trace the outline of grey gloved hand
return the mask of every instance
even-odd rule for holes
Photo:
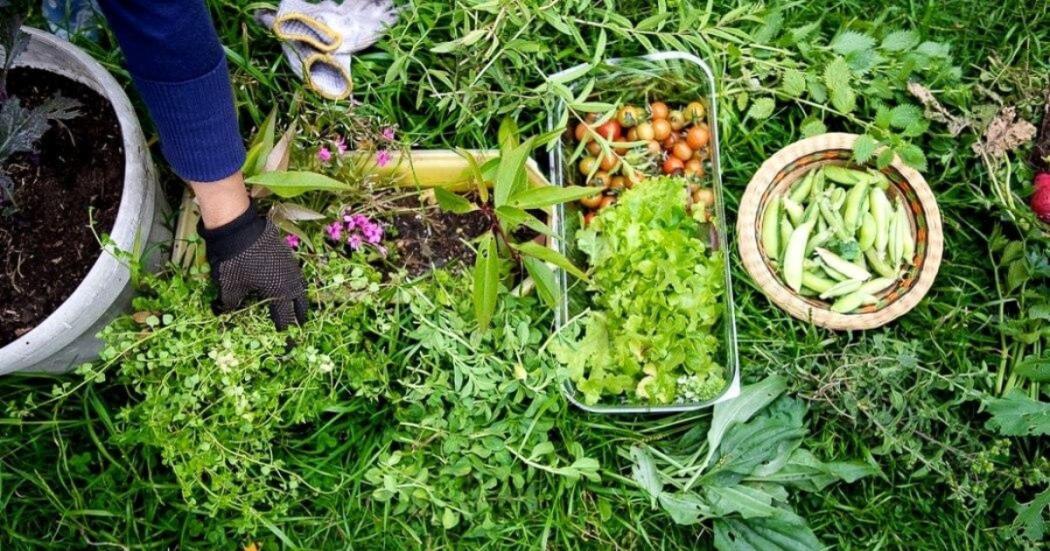
[[[279,331],[292,324],[305,322],[307,306],[304,283],[300,268],[288,246],[281,240],[277,228],[257,212],[252,204],[242,215],[225,225],[211,230],[198,226],[198,232],[205,242],[212,278],[219,289],[222,308],[227,311],[238,308],[247,296],[254,295],[269,302],[270,315]]]
[[[307,80],[310,87],[328,99],[345,99],[352,91],[350,68],[352,54],[374,44],[381,36],[385,29],[396,22],[397,14],[390,0],[345,0],[340,3],[330,0],[313,3],[302,0],[281,0],[277,10],[259,10],[255,19],[272,30],[282,42],[282,47],[294,73]]]

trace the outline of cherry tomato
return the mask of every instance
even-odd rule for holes
[[[607,187],[610,181],[611,177],[607,171],[599,170],[594,175],[590,180],[589,184],[594,186],[603,188]]]
[[[616,198],[613,196],[605,196],[602,200],[599,209],[603,209],[608,207],[612,205],[616,202]]]
[[[581,159],[578,165],[578,168],[581,174],[585,175],[589,175],[594,170],[597,159],[594,157],[589,157],[589,156]]]
[[[686,122],[685,117],[681,111],[677,110],[671,110],[667,118],[667,119],[670,124],[672,129],[675,131],[681,130],[685,126]]]
[[[626,187],[627,179],[623,176],[615,176],[610,180],[608,189],[613,190],[617,190]]]
[[[684,173],[690,176],[703,176],[704,172],[702,162],[696,158],[688,160],[685,164]]]
[[[619,166],[620,160],[618,156],[614,154],[610,154],[608,155],[604,155],[601,157],[599,162],[601,170],[610,172]]]
[[[610,141],[620,140],[622,133],[622,128],[619,122],[614,119],[610,119],[610,120],[598,126],[596,129],[597,134]]]
[[[627,141],[633,142],[638,140],[637,126],[632,128],[630,128],[626,134]]]
[[[677,141],[674,145],[672,152],[673,155],[684,162],[689,160],[693,155],[693,149],[684,141]]]
[[[695,125],[688,129],[686,136],[686,140],[690,147],[695,151],[705,147],[708,143],[710,138],[710,134],[706,126],[702,125]]]
[[[597,194],[591,196],[580,199],[580,203],[584,206],[591,209],[598,208],[600,205],[603,198],[600,193],[595,193]]]
[[[587,152],[592,156],[596,157],[600,155],[602,151],[601,145],[595,141],[589,141],[586,146]]]
[[[589,123],[593,123],[597,121],[598,115],[595,113],[587,113],[585,117],[585,121]]]
[[[583,223],[585,227],[589,226],[595,216],[595,212],[588,212],[584,215],[583,219]]]
[[[660,141],[664,141],[670,134],[671,136],[672,129],[668,121],[664,119],[655,119],[652,124],[653,130],[653,139]]]
[[[649,154],[655,156],[661,155],[663,153],[663,149],[662,145],[658,142],[654,140],[649,140],[646,145]]]
[[[654,139],[654,131],[653,124],[648,122],[644,122],[636,126],[634,130],[636,134],[638,140],[650,140]]]
[[[634,106],[629,105],[621,108],[617,114],[617,120],[622,127],[627,128],[633,127],[643,121],[644,117],[642,110]]]
[[[672,152],[676,144],[679,142],[680,138],[677,133],[671,133],[666,139],[661,142],[662,146],[670,153]]]
[[[713,206],[715,198],[711,188],[699,188],[694,195],[694,199],[696,203],[706,206]]]
[[[668,117],[669,109],[667,105],[663,102],[658,101],[650,104],[650,112],[652,119],[665,119]]]
[[[588,139],[589,133],[589,128],[587,124],[580,122],[582,123],[577,124],[574,131],[574,135],[577,142],[582,142]]]
[[[703,104],[697,101],[689,103],[683,111],[683,114],[687,122],[694,123],[703,121],[706,113],[706,110]]]
[[[681,172],[684,170],[684,164],[681,159],[669,155],[662,165],[662,171],[666,174],[673,174]]]

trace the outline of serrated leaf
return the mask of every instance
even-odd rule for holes
[[[767,119],[773,112],[775,108],[775,102],[772,98],[766,97],[761,97],[754,101],[748,111],[747,116],[757,120]]]
[[[884,169],[890,165],[893,161],[895,155],[893,148],[886,147],[881,150],[878,155],[876,159],[876,165],[879,170]]]
[[[437,202],[441,209],[452,213],[461,215],[477,210],[477,206],[465,198],[455,193],[438,186],[433,189]]]
[[[1045,436],[1050,435],[1050,403],[1033,400],[1021,391],[1014,389],[1002,398],[991,398],[983,402],[991,417],[986,423],[986,427],[1007,436]]]
[[[1050,506],[1050,486],[1027,503],[1018,503],[1012,507],[1018,513],[1010,526],[1015,532],[1019,531],[1033,542],[1043,541],[1046,530],[1045,512]]]
[[[842,55],[846,55],[854,52],[871,49],[875,46],[876,40],[872,37],[866,34],[854,31],[848,30],[841,33],[832,40],[830,47],[833,51]]]
[[[561,254],[548,247],[539,244],[532,241],[510,245],[521,253],[555,265],[565,270],[581,280],[588,280],[587,275]]]
[[[496,308],[498,295],[500,264],[496,243],[491,233],[487,233],[479,240],[473,275],[473,297],[475,317],[481,330],[487,330]]]
[[[800,131],[804,137],[810,137],[828,132],[826,126],[820,119],[810,119],[801,124]]]
[[[877,147],[878,143],[873,137],[867,134],[862,134],[856,141],[853,148],[853,159],[860,164],[866,164],[874,154]]]
[[[831,103],[837,110],[844,114],[848,114],[854,110],[856,106],[856,95],[852,88],[837,88],[831,90]]]
[[[1050,382],[1050,351],[1046,351],[1040,356],[1028,356],[1018,363],[1014,368],[1015,373],[1030,380],[1041,383],[1046,383]]]
[[[947,59],[950,55],[950,46],[946,44],[932,41],[927,41],[920,44],[915,51],[920,54],[924,55],[928,57]]]
[[[885,35],[882,40],[880,46],[884,50],[897,52],[907,50],[916,46],[919,42],[919,37],[916,32],[909,30],[898,30]]]
[[[927,167],[927,163],[925,155],[921,148],[913,144],[906,143],[896,147],[896,152],[904,163],[920,171],[924,171]]]
[[[890,116],[889,121],[891,126],[902,129],[918,121],[922,120],[923,112],[919,107],[911,104],[902,104],[894,107],[890,112]]]
[[[795,68],[790,68],[785,71],[782,78],[781,89],[785,94],[791,97],[799,97],[806,91],[806,81],[805,74]]]

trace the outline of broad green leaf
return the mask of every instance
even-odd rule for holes
[[[918,34],[913,31],[898,30],[885,35],[882,40],[880,47],[885,50],[890,51],[904,51],[915,47],[920,41]]]
[[[477,210],[477,206],[462,196],[438,186],[433,188],[437,202],[441,209],[456,214],[465,214]]]
[[[671,518],[674,523],[681,525],[693,525],[698,523],[702,517],[710,516],[710,509],[708,505],[699,495],[686,492],[677,493],[661,492],[658,498],[659,505]]]
[[[246,177],[258,174],[263,171],[267,160],[274,145],[277,110],[275,108],[267,117],[248,148],[249,153],[242,168],[242,171]]]
[[[1046,512],[1050,505],[1050,486],[1031,500],[1026,503],[1018,503],[1012,506],[1017,513],[1011,527],[1015,532],[1020,531],[1032,542],[1042,542],[1046,531]]]
[[[810,137],[828,132],[824,123],[818,119],[810,119],[804,122],[800,128],[801,133],[805,137]]]
[[[487,233],[479,240],[473,276],[473,298],[475,315],[480,329],[484,332],[488,328],[496,308],[498,295],[500,264],[496,243],[491,233]]]
[[[494,183],[494,202],[497,207],[506,204],[507,200],[516,193],[519,188],[524,184],[525,176],[525,165],[532,148],[532,140],[530,139],[508,151],[501,153]]]
[[[809,451],[804,449],[795,449],[785,462],[761,466],[751,475],[746,478],[750,481],[759,481],[792,486],[808,492],[816,492],[837,481],[853,482],[861,478],[876,474],[877,470],[869,465],[849,462],[822,462]]]
[[[926,170],[927,166],[927,161],[924,153],[920,147],[910,143],[904,143],[896,148],[896,152],[904,163],[920,171]]]
[[[509,198],[507,205],[521,209],[540,209],[593,196],[601,192],[601,188],[597,187],[575,186],[541,186],[522,190]]]
[[[873,49],[877,41],[869,35],[853,31],[848,30],[841,33],[834,38],[830,45],[832,50],[841,55],[845,55],[860,51]]]
[[[1050,403],[1033,400],[1020,390],[1014,389],[1002,398],[992,398],[985,400],[984,404],[991,417],[986,423],[986,427],[1007,436],[1045,436],[1050,435]]]
[[[853,89],[849,87],[844,88],[836,88],[831,90],[831,101],[833,106],[839,111],[844,114],[849,114],[856,108],[856,95]]]
[[[646,450],[638,446],[632,446],[629,451],[630,456],[632,460],[632,478],[638,485],[650,495],[653,500],[661,494],[663,490],[663,483],[660,478],[660,475],[651,454]]]
[[[900,104],[891,109],[890,114],[890,125],[899,129],[903,129],[921,120],[923,116],[922,110],[917,106],[910,104]]]
[[[836,89],[850,89],[851,71],[846,61],[843,57],[840,56],[833,59],[825,68],[823,76],[824,83],[832,94]]]
[[[555,273],[550,268],[547,264],[537,259],[530,257],[523,258],[524,265],[535,285],[538,296],[547,304],[552,308],[556,308],[560,301],[560,296]]]
[[[518,244],[512,244],[512,247],[521,253],[555,265],[565,270],[581,280],[588,280],[587,275],[561,254],[548,247],[536,243],[532,241]]]
[[[738,514],[744,518],[767,517],[774,516],[779,510],[773,503],[773,496],[756,487],[740,484],[727,487],[709,486],[705,488],[704,493],[706,499],[715,514],[723,517],[733,514]]]
[[[472,180],[476,183],[480,201],[487,204],[489,197],[489,193],[486,181],[488,177],[485,173],[482,166],[479,166],[477,160],[471,152],[466,150],[456,148],[457,154],[466,160],[469,166]],[[490,162],[498,162],[498,159],[490,159],[486,164]]]
[[[713,409],[713,415],[710,428],[707,435],[708,451],[702,465],[705,469],[711,458],[717,451],[726,432],[733,426],[747,421],[754,415],[769,404],[787,389],[785,378],[778,376],[769,376],[761,381],[744,387],[738,397],[715,405]]]
[[[459,523],[460,517],[458,513],[452,509],[446,507],[442,515],[442,525],[445,530],[450,530],[456,527]]]
[[[881,170],[889,166],[894,161],[895,153],[893,149],[889,147],[884,147],[879,153],[876,158],[876,167]]]
[[[796,69],[792,68],[786,70],[782,78],[781,88],[784,93],[791,97],[799,97],[806,91],[806,81],[804,73]]]
[[[553,232],[548,225],[523,209],[505,205],[496,208],[495,212],[504,228],[509,232],[523,225],[541,234],[549,236],[553,236]]]
[[[824,549],[824,547],[802,518],[787,510],[782,510],[781,514],[774,517],[745,519],[729,518],[715,520],[714,527],[715,534],[714,545],[720,551],[812,551]]]
[[[768,118],[773,112],[775,108],[775,102],[772,98],[766,97],[762,97],[755,100],[752,104],[747,114],[748,117],[759,120]]]
[[[509,152],[520,145],[518,125],[512,117],[504,117],[501,122],[498,131],[498,141],[501,154]]]
[[[275,172],[259,174],[246,179],[246,183],[262,186],[269,189],[275,194],[284,198],[290,198],[312,191],[346,191],[352,189],[350,185],[321,174],[305,171],[289,171],[285,172]]]
[[[591,64],[581,64],[581,65],[571,68],[554,75],[546,80],[551,83],[564,84],[575,80],[587,74],[593,67]]]
[[[1042,356],[1029,356],[1025,358],[1014,367],[1014,372],[1021,376],[1033,381],[1041,383],[1050,383],[1050,351],[1044,350]]]
[[[853,147],[853,158],[857,163],[864,164],[868,162],[873,156],[878,145],[878,143],[873,137],[868,134],[862,134],[856,141]]]

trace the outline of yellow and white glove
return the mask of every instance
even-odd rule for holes
[[[276,10],[259,10],[255,19],[272,30],[281,41],[284,52],[294,72],[306,81],[311,88],[325,98],[336,100],[348,98],[353,88],[350,73],[352,54],[368,47],[378,41],[384,31],[397,21],[397,13],[391,0],[345,0],[340,3],[330,0],[313,3],[302,0],[282,0]]]

